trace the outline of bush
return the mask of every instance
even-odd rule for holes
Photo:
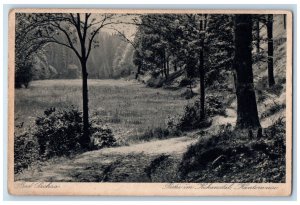
[[[90,132],[91,130],[92,135],[91,136],[92,149],[101,149],[105,147],[109,147],[116,146],[117,144],[116,140],[114,137],[111,129],[99,126],[94,126],[96,125],[92,126]]]
[[[81,135],[82,137],[83,132],[82,113],[72,106],[64,110],[57,110],[53,107],[45,110],[43,116],[36,119],[35,128],[30,132],[25,132],[15,137],[14,148],[14,156],[15,168],[14,172],[17,173],[28,167],[33,163],[39,160],[46,160],[56,156],[69,156],[91,149],[100,149],[106,147],[116,146],[117,144],[111,129],[98,125],[93,120],[90,129],[91,143],[89,147],[82,147],[79,142]]]
[[[202,119],[200,113],[200,101],[198,100],[196,100],[194,104],[185,106],[185,110],[183,116],[179,119],[179,123],[177,124],[177,128],[182,131],[192,130],[195,129],[209,127],[211,124],[213,122],[207,119]]]
[[[82,113],[73,107],[63,110],[58,111],[54,108],[50,108],[44,111],[44,116],[36,118],[36,130],[34,134],[38,141],[40,148],[40,155],[46,158],[50,158],[54,156],[68,156],[79,151],[79,150],[84,149],[79,145],[79,140],[83,133]]]
[[[148,128],[143,135],[142,135],[138,138],[142,140],[148,141],[152,139],[164,139],[168,137],[170,133],[168,129],[157,127],[159,128],[154,128],[152,129]]]
[[[211,117],[212,116],[217,115],[221,115],[225,116],[226,114],[226,107],[224,105],[224,97],[222,96],[218,96],[208,95],[210,96],[206,96],[206,115]]]
[[[16,134],[14,137],[14,173],[16,174],[27,168],[34,162],[38,160],[39,156],[39,146],[37,140],[31,136],[28,132],[25,132],[17,136]]]
[[[45,111],[43,117],[37,118],[36,123],[36,130],[34,134],[38,141],[40,148],[40,155],[48,159],[54,156],[68,156],[90,149],[102,149],[100,148],[115,146],[116,144],[116,140],[114,137],[111,129],[97,125],[93,120],[90,126],[90,130],[91,142],[89,147],[82,147],[79,142],[83,132],[82,113],[72,106],[69,109],[57,111],[55,108],[50,108]]]

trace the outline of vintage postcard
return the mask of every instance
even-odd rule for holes
[[[9,102],[8,186],[9,193],[15,195],[90,195],[141,196],[287,196],[291,194],[292,168],[292,12],[285,10],[133,10],[95,9],[12,9],[9,15]]]

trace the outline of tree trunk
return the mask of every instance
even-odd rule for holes
[[[200,46],[199,63],[199,69],[200,87],[200,116],[201,120],[205,119],[205,85],[204,80],[205,76],[204,67],[204,40],[202,35],[200,41]],[[205,29],[206,25],[206,15],[204,22],[202,19],[200,22],[200,30],[202,31]],[[204,29],[203,27],[204,25]]]
[[[204,44],[203,39],[201,39],[201,44],[200,57],[199,61],[200,61],[199,71],[200,77],[200,114],[202,121],[205,117],[205,92],[204,75],[205,75],[204,68],[204,52],[203,54]]]
[[[268,14],[267,28],[268,44],[268,75],[269,87],[271,87],[275,84],[273,68],[273,16],[272,14]]]
[[[253,81],[252,60],[251,50],[252,36],[252,19],[251,15],[239,14],[241,15],[235,15],[235,47],[234,64],[236,72],[237,82],[236,81],[237,109],[237,121],[236,126],[240,128],[250,128],[248,127],[256,128],[261,126],[259,121],[257,107]]]
[[[174,70],[176,73],[177,69],[177,62],[175,60],[174,66]]]
[[[170,72],[169,63],[169,58],[167,58],[166,63],[167,73],[169,77]]]
[[[259,53],[260,51],[260,30],[259,23],[259,19],[257,19],[256,22],[256,52]]]
[[[286,14],[283,14],[283,21],[284,29],[286,29]]]
[[[163,68],[165,76],[166,81],[168,79],[168,75],[166,63],[166,57],[164,53],[163,60]]]
[[[81,62],[82,70],[82,88],[83,106],[83,134],[81,140],[80,138],[80,143],[84,148],[88,147],[90,142],[89,133],[89,119],[88,100],[88,87],[87,80],[88,76],[86,64],[87,64],[87,62],[86,60],[82,60]]]
[[[137,73],[136,74],[135,79],[137,79],[140,73],[141,69],[141,65],[138,65]]]

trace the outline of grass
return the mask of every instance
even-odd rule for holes
[[[185,99],[181,98],[179,92],[159,89],[153,89],[137,83],[119,80],[89,80],[89,108],[91,118],[95,118],[99,119],[104,123],[109,125],[113,129],[114,133],[118,137],[126,137],[141,135],[150,128],[155,128],[164,127],[167,117],[182,113],[183,109],[187,102]],[[23,128],[27,128],[33,124],[36,117],[42,115],[44,110],[50,107],[65,108],[71,105],[78,106],[80,110],[82,106],[81,87],[81,80],[44,80],[40,81],[33,81],[28,89],[16,89],[15,94],[15,118],[16,124],[24,122]],[[16,127],[17,131],[21,129]]]

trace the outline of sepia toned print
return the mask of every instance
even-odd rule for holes
[[[211,195],[215,196],[236,195],[269,196],[285,196],[291,194],[292,96],[292,17],[289,11],[245,10],[127,10],[73,9],[20,9],[10,11],[9,64],[9,190],[11,194],[24,195],[113,195],[198,196]]]

